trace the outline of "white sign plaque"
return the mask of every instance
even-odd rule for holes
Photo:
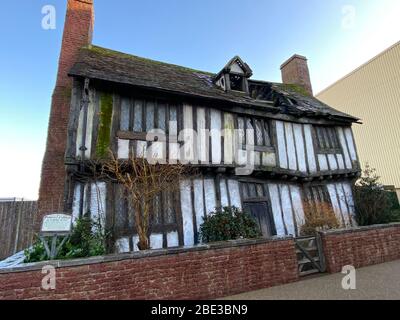
[[[52,214],[44,217],[41,230],[42,233],[68,233],[71,231],[72,225],[72,218],[70,215],[62,214]]]

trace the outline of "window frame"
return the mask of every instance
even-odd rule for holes
[[[335,127],[329,126],[314,126],[315,138],[316,139],[315,144],[317,148],[317,153],[322,154],[342,154],[342,149],[337,132]]]
[[[274,137],[272,129],[272,120],[265,118],[237,115],[237,124],[236,126],[238,130],[244,130],[239,133],[239,145],[242,150],[246,150],[246,146],[248,141],[248,121],[250,120],[253,131],[253,139],[252,139],[254,143],[249,145],[254,147],[254,151],[261,152],[275,152],[275,144]],[[257,140],[257,122],[261,123],[263,145],[258,144]],[[243,119],[243,128],[240,128],[239,123]]]

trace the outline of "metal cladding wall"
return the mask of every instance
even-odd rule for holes
[[[317,95],[318,99],[341,111],[349,113],[362,119],[363,125],[353,127],[359,155],[362,166],[367,162],[377,169],[383,183],[387,185],[394,185],[400,191],[400,131],[399,126],[400,118],[400,43],[399,42],[370,61]]]

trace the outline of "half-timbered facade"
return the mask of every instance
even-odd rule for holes
[[[179,192],[161,194],[154,199],[151,247],[156,248],[193,245],[199,243],[199,229],[204,217],[214,211],[216,207],[235,206],[246,210],[256,218],[265,236],[290,235],[298,236],[304,219],[303,201],[329,202],[343,227],[354,225],[353,212],[352,183],[359,173],[359,165],[351,125],[358,119],[333,109],[317,100],[300,86],[253,80],[251,68],[238,57],[233,58],[219,73],[213,74],[141,58],[93,46],[81,48],[78,60],[69,73],[74,80],[70,115],[66,156],[68,183],[66,195],[68,206],[75,218],[89,212],[93,218],[99,218],[106,227],[113,231],[115,251],[122,252],[137,250],[137,239],[133,218],[133,209],[125,200],[123,187],[109,181],[99,181],[81,174],[87,162],[100,156],[109,148],[122,160],[131,157],[150,157],[160,162],[170,163],[178,161],[197,168],[200,174],[182,179]]]

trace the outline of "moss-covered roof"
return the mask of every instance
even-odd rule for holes
[[[175,93],[183,95],[222,101],[250,107],[254,106],[263,107],[267,109],[278,108],[277,112],[295,114],[301,116],[336,117],[350,121],[356,121],[357,119],[327,106],[315,98],[308,95],[306,91],[298,86],[261,81],[249,80],[250,96],[237,92],[232,91],[226,92],[214,84],[214,73],[206,72],[144,58],[96,46],[90,46],[82,48],[77,61],[70,71],[70,76],[79,76],[125,84]]]

